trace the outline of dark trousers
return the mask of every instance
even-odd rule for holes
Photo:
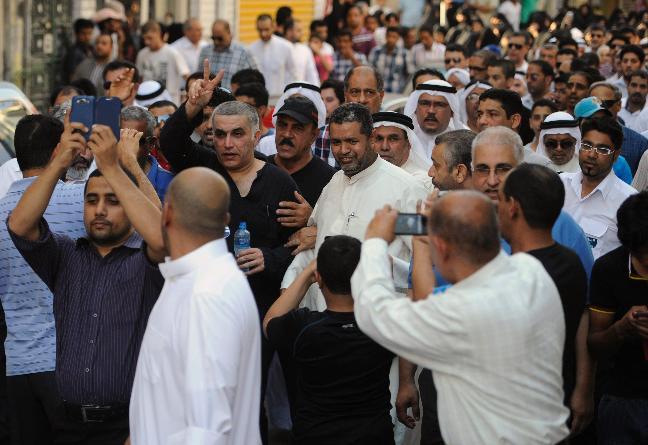
[[[599,404],[597,425],[599,445],[635,445],[648,443],[648,399],[631,399],[607,395],[603,395]]]
[[[419,390],[423,411],[421,427],[421,445],[444,445],[441,433],[438,418],[437,395],[433,380],[432,371],[425,369],[419,374]]]
[[[11,423],[12,445],[46,445],[50,444],[61,445],[122,445],[128,436],[128,417],[105,423],[85,423],[68,418],[57,388],[54,372],[40,373],[7,377],[7,390]]]

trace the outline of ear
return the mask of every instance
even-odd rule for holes
[[[448,244],[444,240],[439,237],[433,235],[429,237],[432,243],[435,259],[436,261],[441,260],[445,262],[449,259],[450,255],[450,249]]]
[[[262,118],[266,118],[265,117],[267,113],[268,107],[266,106],[260,106],[259,108],[258,106],[259,113]]]
[[[514,81],[514,78],[509,78],[511,79],[506,79],[506,85],[507,89],[511,89],[512,86]]]
[[[467,178],[469,176],[469,172],[468,167],[464,164],[459,164],[454,168],[453,172],[454,178],[456,183],[460,184],[464,182]]]
[[[169,226],[171,221],[173,218],[173,209],[171,204],[169,201],[165,201],[163,205],[162,214],[161,216],[162,226],[167,227]]]
[[[325,286],[324,285],[322,278],[320,274],[317,270],[315,270],[314,275],[315,280],[317,283],[320,289],[321,289]]]
[[[520,114],[513,114],[511,117],[512,129],[517,130],[519,127],[521,123],[522,118]]]
[[[522,215],[521,207],[520,206],[518,201],[511,197],[512,198],[505,198],[508,205],[508,209],[509,217],[512,220]]]

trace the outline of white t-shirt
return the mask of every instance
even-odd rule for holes
[[[191,73],[199,71],[201,67],[200,65],[199,58],[201,50],[209,44],[206,40],[200,40],[196,46],[186,37],[182,37],[171,44],[170,46],[178,51],[183,57]]]
[[[137,55],[136,64],[144,81],[149,80],[153,80],[164,83],[174,102],[180,106],[180,92],[184,87],[184,78],[190,75],[190,71],[185,60],[180,53],[169,45],[165,44],[157,51],[153,52],[147,47],[143,48]]]
[[[514,3],[510,0],[506,0],[498,7],[498,12],[504,15],[515,31],[519,31],[521,16],[521,3],[519,2]]]

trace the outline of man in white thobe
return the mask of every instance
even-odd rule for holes
[[[169,257],[159,268],[167,281],[150,315],[140,351],[130,404],[130,431],[132,445],[169,444],[221,444],[260,445],[259,421],[261,376],[260,329],[257,307],[247,280],[228,251],[223,235],[229,219],[229,187],[222,177],[209,169],[197,167],[185,170],[176,176],[169,186],[162,216],[162,230]]]
[[[454,191],[434,202],[428,217],[428,242],[414,241],[420,268],[428,270],[427,283],[415,282],[415,293],[424,292],[428,297],[418,301],[397,297],[392,283],[388,247],[393,238],[397,212],[387,206],[379,211],[368,226],[359,264],[352,278],[352,290],[356,320],[361,330],[378,343],[405,359],[432,370],[438,395],[439,423],[444,442],[449,445],[509,443],[513,444],[542,445],[558,443],[568,435],[566,423],[570,411],[563,406],[562,361],[565,333],[563,310],[557,288],[539,261],[524,253],[508,256],[501,251],[497,219],[494,206],[486,196],[472,191]],[[432,294],[435,285],[432,262],[443,277],[454,285],[448,289]]]

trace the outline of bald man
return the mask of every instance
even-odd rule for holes
[[[130,404],[131,441],[133,445],[173,443],[198,443],[260,444],[259,424],[254,419],[258,418],[260,405],[260,329],[255,301],[246,278],[227,249],[224,237],[224,230],[230,219],[228,211],[230,198],[229,186],[219,174],[207,168],[197,167],[181,171],[169,185],[162,215],[162,233],[169,256],[160,268],[166,282],[149,319],[140,352]]]
[[[426,264],[418,265],[432,271],[432,261],[443,277],[454,286],[439,291],[443,296],[433,295],[434,274],[429,272],[430,281],[426,289],[414,289],[415,294],[424,293],[429,297],[419,301],[396,297],[387,247],[395,237],[394,230],[398,213],[388,206],[378,211],[367,229],[359,264],[352,278],[352,290],[356,320],[359,328],[375,341],[403,358],[433,371],[438,395],[439,421],[444,442],[448,444],[507,443],[542,444],[559,442],[569,434],[565,425],[569,412],[564,406],[561,374],[565,327],[563,312],[558,292],[552,280],[538,260],[522,252],[509,257],[501,251],[495,207],[486,195],[473,191],[453,191],[432,202],[427,225],[428,236],[413,240],[414,249],[428,249]]]

